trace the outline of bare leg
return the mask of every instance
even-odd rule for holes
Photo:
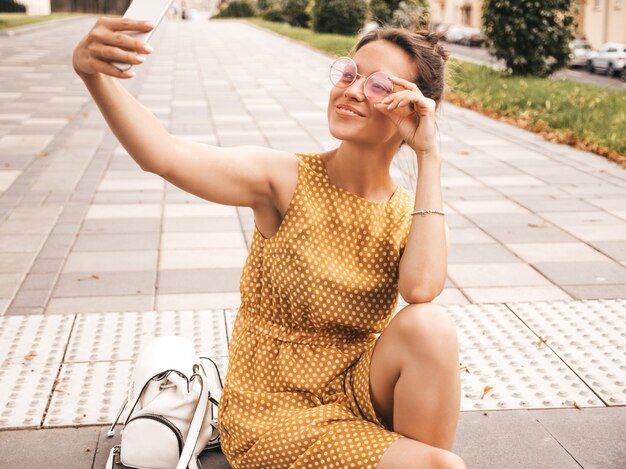
[[[440,306],[431,303],[409,305],[398,312],[379,339],[373,354],[370,375],[370,389],[374,406],[381,419],[393,430],[408,437],[393,443],[380,460],[378,469],[386,467],[406,467],[407,445],[418,443],[424,446],[412,445],[413,452],[423,453],[425,457],[437,457],[440,464],[432,467],[464,467],[462,460],[451,452],[460,409],[460,376],[458,358],[458,344],[454,323]]]

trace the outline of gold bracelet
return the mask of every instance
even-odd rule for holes
[[[418,214],[418,213],[422,215],[423,216],[428,213],[437,213],[443,215],[447,214],[443,211],[437,210],[418,210],[411,213],[411,216]]]

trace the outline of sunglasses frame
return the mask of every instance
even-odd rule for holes
[[[347,88],[353,84],[360,77],[364,77],[364,75],[358,73],[358,68],[356,63],[351,57],[343,56],[338,58],[332,63],[330,67],[329,78],[333,86],[340,88]],[[353,63],[355,70],[355,76],[353,80],[349,84],[345,86],[341,86],[334,83],[331,77],[333,71],[333,67],[336,63],[343,59],[347,59]],[[378,74],[383,74],[390,82],[392,86],[391,91],[388,91],[385,96],[381,98],[381,100],[393,92],[394,83],[390,81],[390,75],[385,72],[381,71],[376,71],[366,77],[363,87],[363,91],[368,100],[374,102],[368,95],[366,91],[367,89],[367,82],[373,75]]]

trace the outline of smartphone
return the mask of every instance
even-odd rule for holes
[[[120,31],[126,34],[134,37],[143,42],[148,42],[163,18],[173,0],[133,0],[123,16],[123,18],[128,18],[136,20],[153,22],[155,26],[150,31],[142,32],[134,30],[130,31]],[[122,62],[112,61],[110,63],[120,70],[125,71],[129,70],[134,65]]]

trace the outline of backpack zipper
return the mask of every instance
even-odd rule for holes
[[[182,453],[183,447],[183,438],[182,434],[178,428],[174,424],[164,417],[160,415],[152,414],[144,414],[132,418],[125,424],[127,425],[134,420],[142,418],[146,418],[154,420],[164,424],[172,430],[175,434],[177,438],[179,451],[179,455],[183,454]]]

